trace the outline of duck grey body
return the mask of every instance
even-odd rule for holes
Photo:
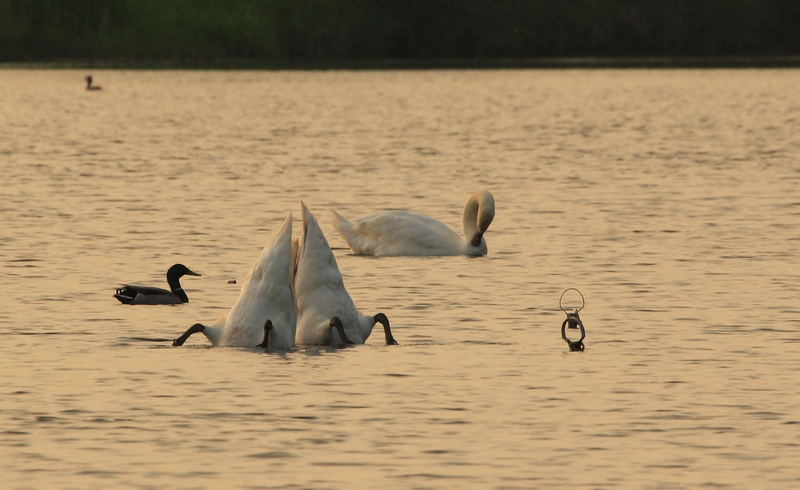
[[[200,276],[201,274],[192,271],[182,264],[175,264],[167,271],[166,275],[170,290],[155,287],[132,285],[126,285],[116,290],[114,297],[124,304],[135,305],[151,305],[180,304],[189,302],[188,297],[180,284],[180,278],[185,275]]]

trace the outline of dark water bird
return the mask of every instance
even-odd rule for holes
[[[202,275],[192,271],[183,264],[176,264],[168,269],[166,275],[170,290],[160,288],[144,286],[130,285],[126,284],[122,287],[116,290],[114,297],[124,304],[137,305],[143,304],[148,305],[173,304],[178,304],[187,303],[189,300],[179,281],[182,276],[186,275],[197,276]]]
[[[93,85],[93,79],[91,75],[87,75],[85,78],[86,84],[86,90],[101,90],[102,88],[103,87],[97,85]]]

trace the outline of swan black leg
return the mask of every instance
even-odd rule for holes
[[[188,329],[178,338],[173,341],[172,346],[179,346],[183,345],[188,338],[195,333],[204,331],[206,327],[200,323],[196,323]]]
[[[382,324],[384,329],[386,345],[398,345],[391,332],[390,325],[389,321],[385,314],[379,313],[373,317],[375,321]]]
[[[344,344],[353,344],[353,342],[348,339],[345,333],[343,325],[341,321],[338,317],[335,316],[330,319],[330,327],[335,328],[338,332],[341,338],[344,342]]]
[[[262,343],[257,346],[258,347],[266,349],[269,347],[268,343],[270,331],[272,331],[273,325],[270,319],[267,319],[263,327],[264,331],[264,335]]]

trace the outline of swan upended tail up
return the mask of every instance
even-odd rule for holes
[[[363,344],[370,335],[375,324],[379,322],[383,325],[387,345],[397,344],[392,335],[388,318],[382,313],[371,316],[361,314],[355,306],[344,285],[342,277],[333,253],[317,221],[305,205],[301,202],[303,217],[303,236],[298,246],[295,279],[295,287],[297,310],[297,328],[296,343],[301,344],[331,345],[352,343]]]
[[[187,295],[181,286],[179,279],[185,275],[202,276],[182,264],[175,264],[168,269],[166,275],[167,281],[170,287],[170,290],[155,287],[134,285],[126,284],[116,290],[114,297],[118,299],[121,303],[131,305],[167,305],[187,303],[189,300]]]
[[[436,256],[459,255],[479,256],[486,255],[488,250],[483,236],[494,218],[495,210],[494,198],[488,191],[482,190],[472,195],[466,204],[462,215],[464,238],[460,236],[438,220],[422,215],[405,211],[395,211],[371,215],[350,222],[332,209],[334,226],[355,254],[381,256]]]
[[[218,321],[215,326],[193,325],[180,337],[174,341],[172,345],[182,345],[193,333],[202,332],[214,346],[254,347],[258,346],[279,349],[286,349],[294,345],[296,325],[296,308],[292,284],[295,260],[293,256],[292,233],[292,218],[291,213],[284,222],[280,230],[270,243],[266,245],[243,282],[239,296],[226,316]]]

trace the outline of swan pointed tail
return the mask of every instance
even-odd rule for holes
[[[350,230],[353,228],[353,224],[335,210],[331,209],[331,213],[333,217],[333,224],[336,229],[341,233],[345,230]]]
[[[354,233],[355,225],[333,209],[331,209],[332,219],[333,226],[346,242],[353,251],[356,251],[353,241],[355,237]]]

